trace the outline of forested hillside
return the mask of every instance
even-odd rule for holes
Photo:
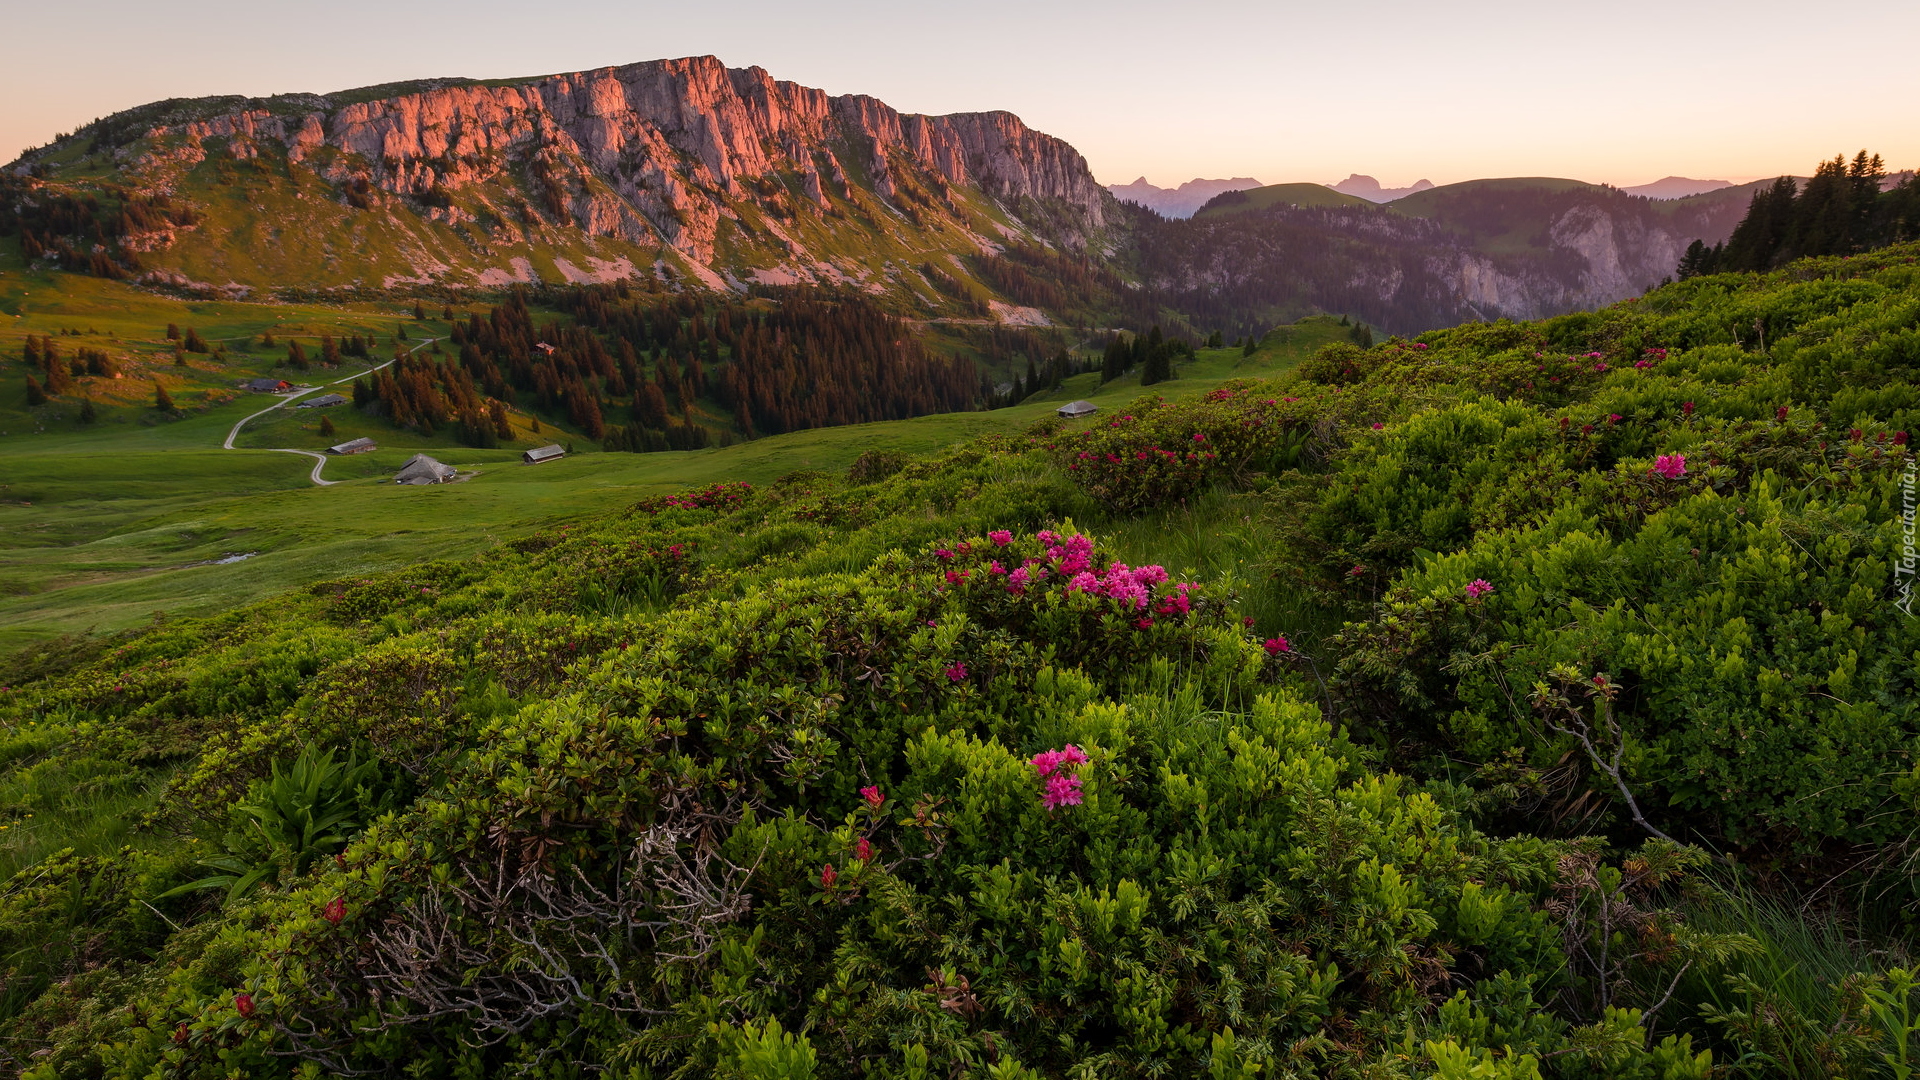
[[[1793,177],[1781,177],[1754,193],[1743,218],[1726,241],[1711,243],[1699,239],[1689,246],[1676,271],[1683,278],[1722,271],[1764,271],[1801,257],[1852,254],[1920,237],[1920,175],[1888,176],[1881,156],[1861,149],[1850,162],[1842,155],[1821,163],[1803,188]]]
[[[1541,1077],[1900,1076],[1917,1047],[1911,948],[1920,628],[1911,615],[1912,432],[1920,418],[1920,245],[1754,273],[1698,276],[1598,312],[1325,347],[1290,375],[1043,424],[915,461],[871,453],[844,476],[798,471],[766,486],[720,483],[519,538],[478,556],[322,583],[228,613],[23,654],[0,698],[0,1014],[7,1062],[27,1076],[484,1075],[675,1077]]]

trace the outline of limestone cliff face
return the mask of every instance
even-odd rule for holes
[[[959,207],[956,190],[984,196],[1013,216],[1028,198],[1052,204],[1081,236],[1104,227],[1112,204],[1077,150],[1001,111],[929,116],[904,114],[869,96],[837,96],[774,78],[760,68],[729,69],[714,57],[693,57],[558,75],[513,85],[445,84],[358,101],[303,95],[154,125],[118,151],[134,175],[177,174],[215,153],[246,160],[268,153],[309,169],[354,197],[456,224],[488,209],[507,222],[534,218],[637,244],[661,243],[693,262],[723,273],[739,268],[715,264],[723,223],[732,221],[799,264],[819,261],[783,222],[796,214],[829,215],[835,198],[859,200],[855,188],[880,200],[879,212],[908,209],[923,228],[930,213],[958,232],[983,233]]]

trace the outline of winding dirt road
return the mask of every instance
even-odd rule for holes
[[[294,448],[239,448],[234,446],[234,441],[248,422],[293,403],[301,398],[332,386],[339,386],[383,369],[395,361],[390,360],[359,374],[301,390],[279,397],[273,405],[241,419],[231,428],[224,441],[223,450],[253,449],[296,454],[314,458],[315,463],[310,473],[310,480],[317,486],[329,486],[340,482],[323,479],[321,474],[328,459],[326,453]],[[428,338],[408,351],[408,356],[440,339]]]

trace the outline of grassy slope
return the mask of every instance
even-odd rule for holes
[[[1287,183],[1246,190],[1246,201],[1204,208],[1193,216],[1199,219],[1211,219],[1258,211],[1282,204],[1304,207],[1364,207],[1374,205],[1363,198],[1336,191],[1323,185],[1310,183]]]
[[[132,626],[160,610],[181,614],[217,610],[307,582],[472,552],[540,524],[622,505],[646,493],[727,480],[766,481],[797,469],[842,470],[867,448],[928,452],[987,433],[1022,430],[1070,399],[1086,398],[1111,408],[1140,394],[1136,375],[1102,386],[1088,373],[1011,408],[803,432],[713,450],[642,455],[590,454],[531,468],[518,463],[516,450],[480,451],[391,430],[342,407],[327,411],[343,438],[374,433],[383,445],[377,453],[328,461],[325,476],[345,483],[316,489],[307,480],[311,459],[244,447],[323,445],[314,410],[273,414],[249,425],[234,452],[217,449],[231,424],[266,403],[245,394],[177,421],[144,427],[132,405],[88,430],[61,423],[50,433],[0,439],[0,653],[56,634]],[[188,306],[204,333],[276,324],[275,312],[317,327],[323,318],[392,317],[390,308],[285,308],[229,303],[182,304],[103,282],[62,277],[94,292],[31,312],[0,333],[0,346],[17,358],[22,335],[80,324],[151,336]],[[1319,318],[1275,330],[1251,358],[1234,349],[1207,350],[1156,390],[1171,398],[1204,391],[1227,379],[1282,371],[1346,330],[1331,319]],[[382,482],[405,458],[420,449],[478,475],[466,483],[440,488],[398,488]],[[18,360],[0,372],[7,393],[19,395]],[[244,551],[261,553],[240,563],[208,565],[208,561]],[[567,438],[550,430],[525,442]]]

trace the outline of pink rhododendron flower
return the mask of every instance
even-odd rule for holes
[[[251,1018],[255,1012],[255,1004],[251,995],[246,993],[235,994],[233,1001],[237,1012],[241,1018]]]
[[[1668,479],[1678,479],[1686,474],[1686,463],[1684,455],[1680,454],[1659,455],[1650,471]]]
[[[885,802],[885,796],[875,784],[859,789],[859,793],[863,800],[871,807],[877,809]]]
[[[1063,762],[1071,764],[1083,764],[1089,760],[1084,751],[1076,745],[1068,744],[1059,751],[1060,758]]]
[[[1380,422],[1374,422],[1370,427],[1374,430],[1383,430],[1384,424]]]
[[[1269,656],[1276,656],[1291,651],[1290,642],[1283,636],[1279,636],[1266,640],[1262,646]]]
[[[964,662],[956,662],[946,668],[945,674],[949,680],[956,683],[968,677],[968,671]]]
[[[1465,593],[1469,599],[1478,599],[1495,591],[1495,587],[1483,579],[1475,579],[1466,586]]]
[[[838,873],[832,864],[826,864],[823,868],[820,875],[820,881],[822,888],[829,890],[833,889],[837,880]]]
[[[935,554],[938,558],[945,560],[953,558],[953,551],[944,548],[936,549]]]
[[[1008,530],[996,530],[988,533],[988,539],[996,546],[1003,547],[1012,543],[1012,533]],[[1082,453],[1081,458],[1087,457],[1086,453]]]
[[[345,904],[344,897],[335,896],[325,907],[323,916],[330,924],[338,926],[343,919],[345,912]]]
[[[1789,408],[1785,405],[1776,408],[1776,419],[1780,421],[1786,420],[1789,414]]]
[[[855,842],[854,853],[857,860],[863,863],[870,861],[874,854],[874,847],[866,837],[861,837]]]
[[[1042,799],[1042,806],[1050,811],[1062,806],[1081,805],[1083,800],[1081,776],[1063,773],[1057,773],[1047,779]]]

